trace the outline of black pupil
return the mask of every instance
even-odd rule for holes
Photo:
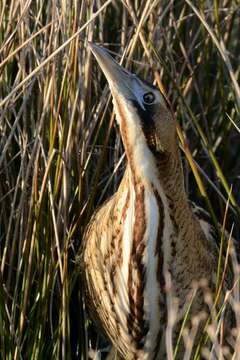
[[[144,102],[150,104],[154,102],[155,98],[154,94],[151,92],[147,92],[149,93],[145,93],[143,96],[143,98]]]

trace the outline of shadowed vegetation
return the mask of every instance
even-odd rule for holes
[[[146,80],[154,82],[164,90],[173,106],[176,116],[186,178],[186,187],[191,199],[210,211],[213,225],[218,226],[220,249],[229,256],[228,267],[233,267],[235,284],[225,301],[234,311],[236,326],[240,328],[239,303],[239,270],[229,236],[223,236],[225,228],[239,240],[240,168],[239,114],[240,104],[240,87],[239,45],[240,11],[238,2],[234,0],[201,2],[187,0],[165,1],[156,0],[132,1],[43,1],[3,0],[0,4],[0,273],[0,358],[5,359],[85,359],[88,345],[96,346],[96,336],[89,326],[89,339],[86,332],[88,322],[82,300],[81,282],[75,260],[85,227],[95,209],[116,190],[123,172],[125,159],[119,133],[115,123],[109,91],[104,77],[89,51],[86,40],[94,41],[109,48],[119,61]],[[218,359],[223,359],[223,352],[231,351],[235,360],[240,347],[239,330],[232,332],[233,349],[223,349],[221,335],[223,315],[218,318],[214,311],[205,333],[210,338],[204,342],[203,357],[211,360],[215,351]],[[194,331],[189,334],[184,330],[182,335],[187,345],[186,359],[194,357],[191,350]],[[166,331],[170,358],[174,353],[171,343],[171,322]],[[218,279],[221,288],[221,279],[224,268],[224,256],[220,257]],[[211,309],[213,299],[206,294],[206,300]],[[197,326],[197,318],[192,323]],[[197,352],[195,359],[201,358]]]

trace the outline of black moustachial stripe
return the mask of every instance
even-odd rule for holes
[[[156,112],[154,103],[151,105],[145,104],[145,109],[141,107],[141,106],[138,101],[134,100],[131,100],[132,105],[134,106],[141,121],[141,126],[147,142],[148,146],[148,147],[155,157],[157,157],[161,156],[163,152],[157,148],[156,143],[156,129],[155,124],[153,118],[153,114]]]
[[[136,110],[141,121],[143,127],[145,126],[151,128],[153,132],[154,129],[155,131],[155,126],[152,115],[155,109],[154,110],[155,106],[153,103],[152,105],[144,104],[145,109],[142,107],[141,106],[137,100],[131,100],[132,105],[134,106]]]

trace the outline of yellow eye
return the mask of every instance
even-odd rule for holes
[[[147,104],[151,104],[155,101],[155,97],[154,93],[150,92],[148,92],[144,94],[143,97],[143,101]]]

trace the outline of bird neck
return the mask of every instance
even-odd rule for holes
[[[151,154],[148,148],[143,152],[139,151],[138,154],[136,150],[135,153],[127,152],[129,180],[134,184],[139,181],[142,182],[145,187],[152,188],[159,193],[159,195],[165,197],[171,207],[177,207],[180,202],[182,207],[185,206],[188,208],[188,201],[184,185],[184,179],[181,161],[179,151],[176,147],[175,153],[169,152]]]
[[[179,150],[177,148],[175,153],[165,153],[155,157],[156,159],[156,165],[158,170],[159,182],[162,189],[168,201],[170,209],[172,206],[173,210],[178,207],[180,203],[182,207],[188,208],[188,202],[187,195],[185,190],[183,173]]]
[[[142,158],[137,161],[133,162],[134,156],[130,156],[126,173],[127,186],[133,190],[135,194],[134,197],[140,196],[140,193],[144,192],[146,201],[154,196],[158,204],[158,208],[160,212],[164,212],[163,217],[167,214],[171,220],[175,232],[178,233],[178,229],[179,225],[187,233],[192,227],[194,220],[191,209],[189,206],[187,195],[184,186],[184,179],[179,149],[176,149],[176,153],[155,154],[152,162],[151,158],[145,159]]]

